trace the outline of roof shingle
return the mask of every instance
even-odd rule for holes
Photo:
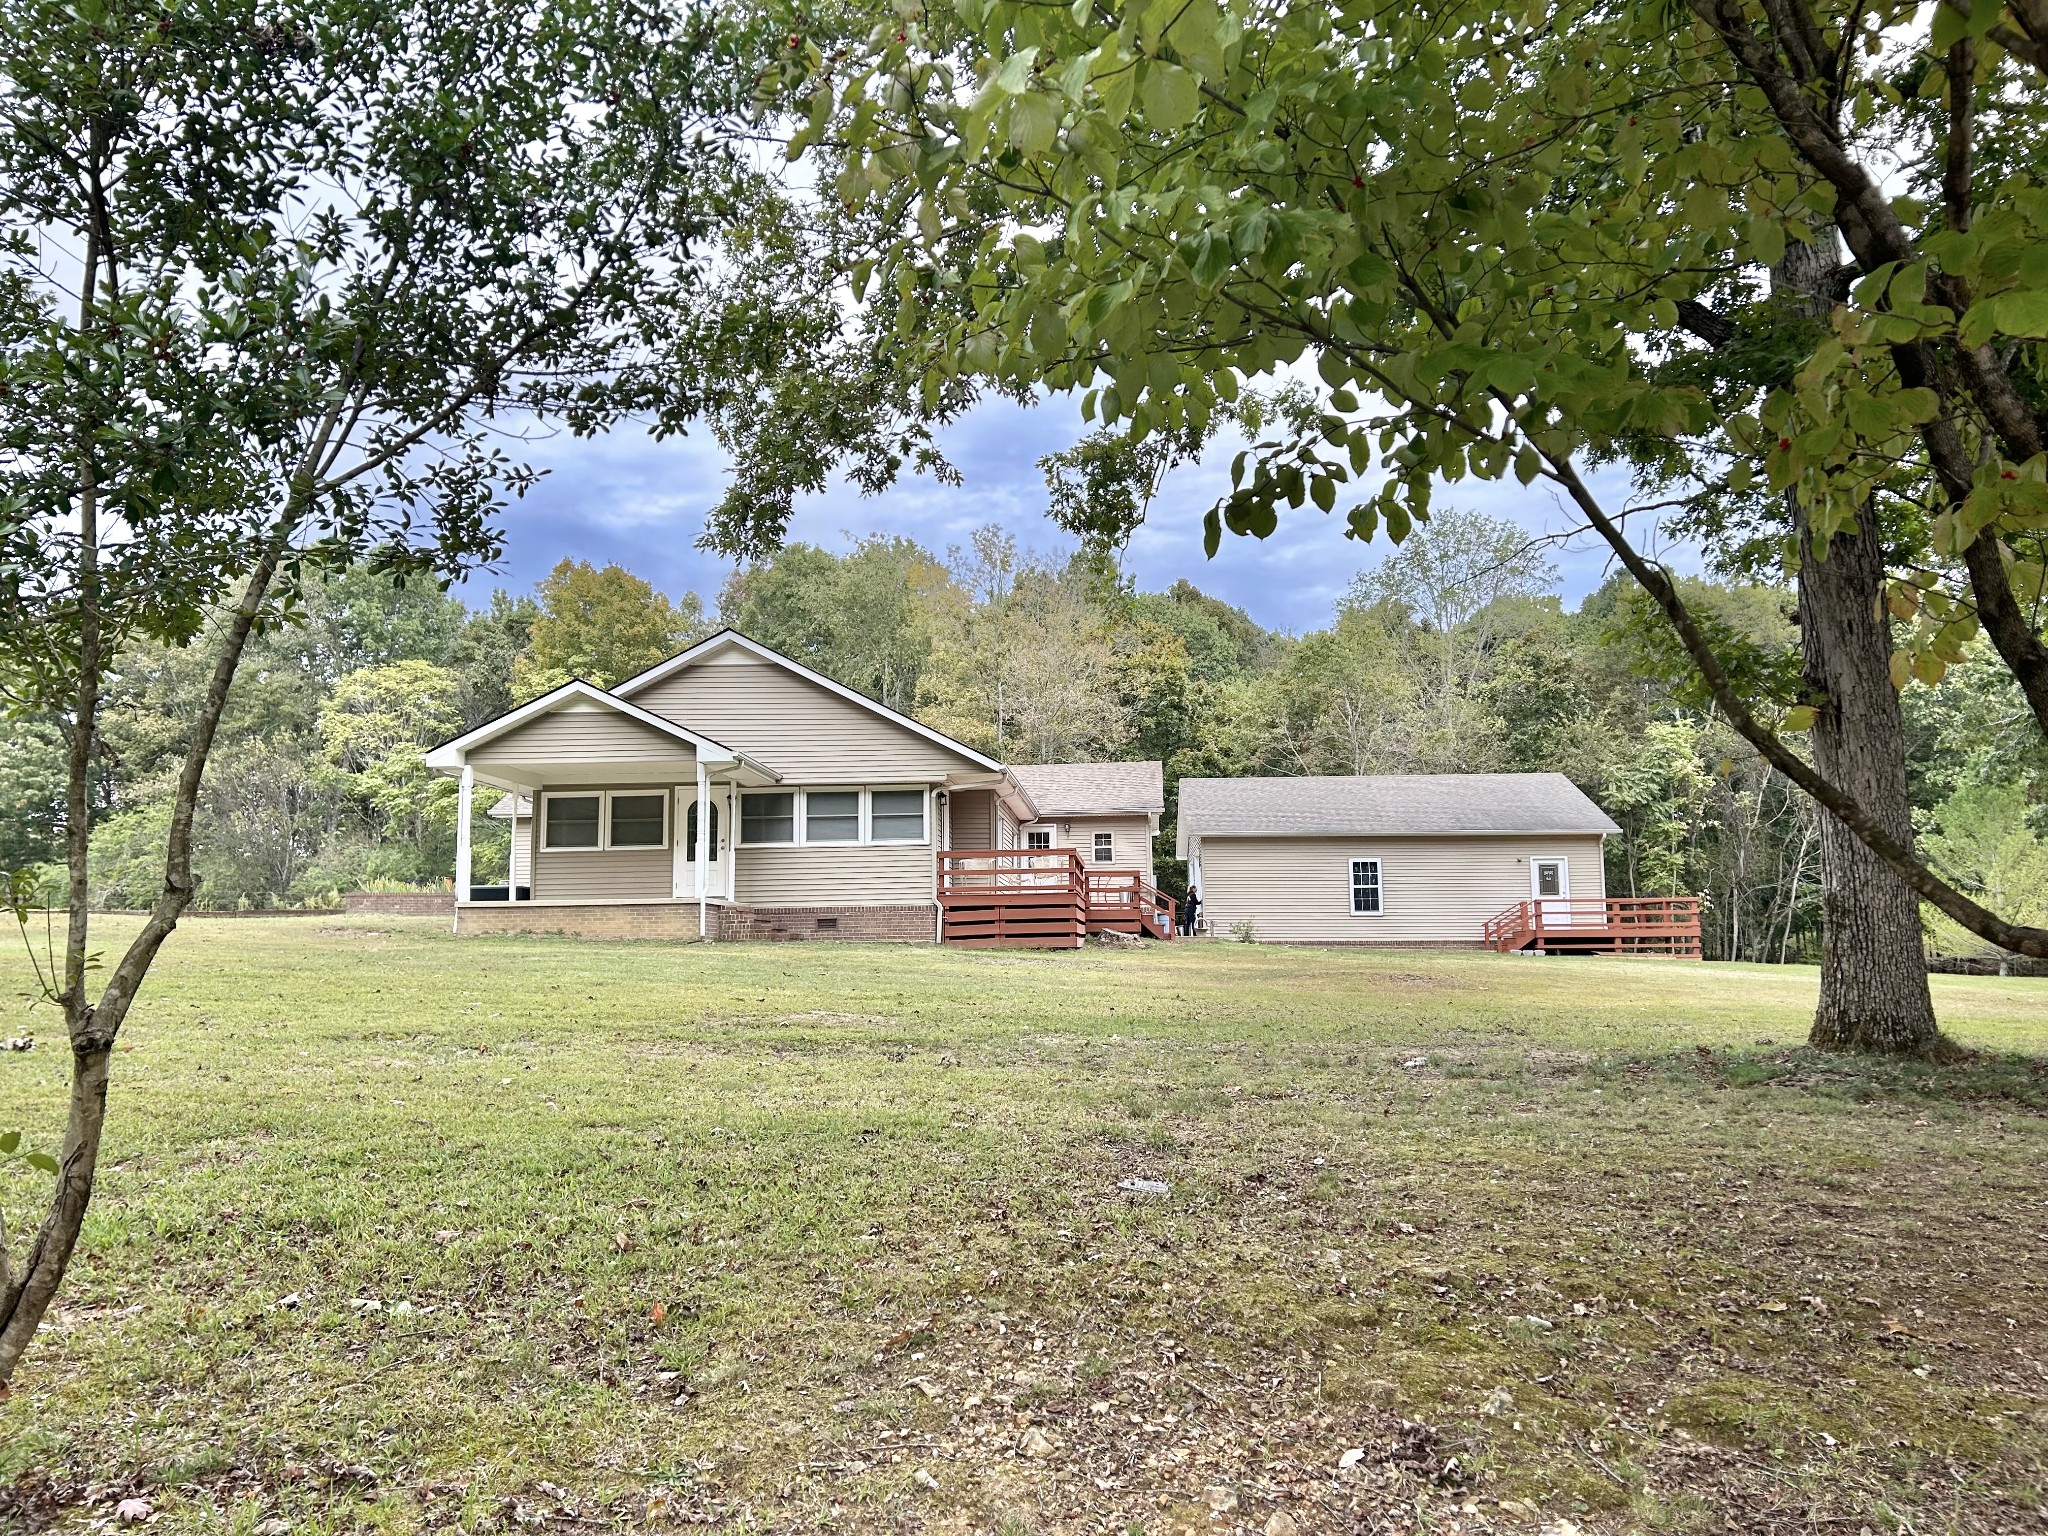
[[[1182,858],[1197,837],[1243,835],[1303,836],[1324,835],[1492,835],[1619,832],[1619,827],[1564,775],[1556,773],[1503,773],[1499,774],[1405,775],[1183,779],[1179,786],[1177,853]]]
[[[1158,760],[1147,761],[1014,765],[1009,770],[1044,817],[1102,814],[1162,814],[1164,809],[1163,768]]]

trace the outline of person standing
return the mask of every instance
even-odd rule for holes
[[[1180,930],[1183,935],[1192,937],[1197,929],[1200,905],[1199,890],[1190,884],[1180,911]]]

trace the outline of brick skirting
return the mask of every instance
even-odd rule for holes
[[[696,903],[614,903],[489,902],[466,905],[458,909],[458,932],[469,935],[564,935],[595,940],[647,940],[694,941],[699,938]],[[823,940],[866,942],[934,942],[936,935],[936,909],[928,905],[785,907],[770,908],[713,906],[708,909],[710,939],[729,942]]]
[[[776,941],[831,940],[835,941],[933,943],[937,935],[937,912],[935,906],[908,904],[882,906],[729,907],[714,909],[720,925],[714,936],[725,941]]]

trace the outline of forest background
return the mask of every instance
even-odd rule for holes
[[[1611,893],[1702,895],[1710,956],[1772,962],[1811,960],[1819,951],[1818,811],[1707,710],[1638,594],[1616,578],[1567,612],[1550,559],[1512,522],[1448,511],[1351,584],[1324,627],[1300,636],[1276,633],[1183,579],[1164,591],[1138,591],[1099,540],[1060,554],[1031,550],[994,525],[941,555],[899,536],[855,539],[843,554],[800,542],[736,571],[717,595],[664,593],[626,569],[565,560],[526,594],[500,590],[475,610],[434,584],[360,572],[308,585],[286,623],[262,635],[239,681],[202,804],[197,846],[205,909],[333,906],[344,891],[436,888],[453,872],[454,784],[429,777],[420,750],[577,676],[609,686],[728,624],[865,694],[1013,763],[1158,757],[1166,766],[1169,808],[1159,845],[1161,885],[1180,894],[1186,871],[1171,859],[1176,784],[1183,776],[1558,771],[1570,776],[1624,829],[1608,846]],[[1951,876],[2024,922],[2048,918],[2048,828],[2032,813],[2045,771],[2024,706],[1993,667],[1964,666],[1906,690],[1913,800],[1925,842]],[[204,681],[199,651],[161,647],[130,660],[109,713],[95,783],[94,902],[109,909],[144,905],[156,888],[182,733]],[[56,726],[28,718],[0,734],[0,868],[30,869],[59,857],[65,758]],[[1699,579],[1690,597],[1772,651],[1797,646],[1791,594],[1769,584]],[[476,866],[486,879],[505,858],[505,824],[479,818]],[[1985,946],[1930,913],[1930,948],[1972,954]]]

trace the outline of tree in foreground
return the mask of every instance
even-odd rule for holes
[[[35,1230],[0,1242],[0,1387],[20,1361],[62,1281],[92,1194],[115,1040],[161,946],[194,896],[193,816],[223,710],[251,636],[284,621],[314,575],[359,564],[394,577],[441,582],[498,552],[493,511],[532,478],[500,445],[535,423],[589,433],[630,409],[671,428],[747,394],[754,339],[772,328],[751,295],[747,326],[727,324],[732,268],[717,253],[753,225],[789,222],[747,154],[749,102],[788,29],[756,11],[687,4],[618,7],[581,0],[224,0],[207,6],[21,0],[0,24],[0,688],[10,709],[60,721],[66,755],[64,927],[36,956],[69,1035],[73,1080],[62,1148],[33,1151],[56,1175],[49,1209]],[[92,788],[105,700],[132,649],[164,644],[205,656],[207,683],[176,744],[176,786],[156,838],[161,875],[139,932],[102,966],[94,950],[87,878]],[[18,912],[39,897],[17,879]]]
[[[1870,785],[1895,767],[1811,760],[1786,739],[1822,718],[1852,746],[1873,650],[1891,683],[1938,679],[1981,631],[2039,725],[2048,724],[2048,647],[2041,634],[2048,479],[2039,341],[2048,337],[2048,193],[2040,174],[2048,20],[2028,5],[1935,8],[1702,0],[1678,8],[1586,3],[1530,11],[1490,3],[1222,6],[1207,0],[1117,10],[969,0],[878,33],[859,65],[817,85],[802,143],[831,134],[843,191],[903,207],[906,233],[876,257],[882,292],[933,371],[1084,390],[1084,411],[1138,440],[1197,432],[1252,379],[1311,356],[1323,387],[1312,430],[1269,434],[1242,456],[1208,533],[1269,534],[1282,507],[1335,510],[1346,485],[1378,474],[1379,486],[1345,511],[1351,533],[1400,539],[1427,516],[1433,481],[1507,477],[1554,486],[1659,607],[1719,711],[1768,764],[1818,801],[1887,879],[2003,949],[2048,955],[2048,930],[1994,911],[1932,867]],[[1589,464],[1659,465],[1689,504],[1774,545],[1790,568],[1844,563],[1803,680],[1716,627],[1587,484]],[[1895,992],[1815,1026],[1818,1044],[1917,1052],[1937,1043],[1931,1012]],[[1826,314],[1773,293],[1772,273],[1804,250]],[[1887,194],[1872,167],[1880,150],[1902,156],[1906,196]],[[1881,593],[1892,622],[1854,605]]]

